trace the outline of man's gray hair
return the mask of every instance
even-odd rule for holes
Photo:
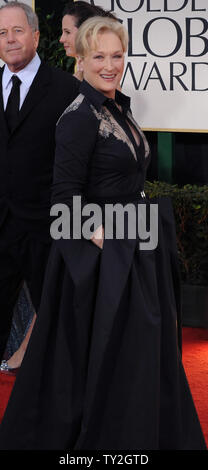
[[[20,8],[24,11],[27,18],[28,23],[31,28],[33,32],[39,30],[39,23],[38,18],[36,14],[30,6],[24,3],[16,1],[11,1],[9,2],[8,2],[4,5],[0,7],[0,11],[6,8]]]

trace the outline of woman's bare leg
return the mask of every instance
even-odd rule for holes
[[[11,368],[16,368],[20,367],[26,350],[28,345],[29,340],[36,320],[36,314],[34,314],[32,320],[31,324],[28,330],[26,335],[17,351],[13,354],[7,362],[10,369]]]

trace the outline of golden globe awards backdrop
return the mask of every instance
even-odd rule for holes
[[[89,3],[98,5],[115,13],[127,28],[129,33],[129,46],[122,83],[123,92],[132,97],[132,109],[135,116],[142,128],[154,130],[200,131],[208,132],[207,106],[208,100],[208,0],[88,0]]]

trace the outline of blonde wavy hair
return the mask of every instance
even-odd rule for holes
[[[97,45],[98,35],[107,32],[112,32],[116,34],[119,38],[122,44],[123,52],[127,52],[128,42],[128,33],[126,29],[117,19],[113,19],[106,17],[95,16],[86,20],[79,28],[76,36],[75,43],[76,54],[80,57],[84,57],[88,53],[91,48],[91,43],[96,47]]]

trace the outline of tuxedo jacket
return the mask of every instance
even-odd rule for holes
[[[0,89],[0,230],[6,219],[9,212],[17,222],[18,226],[22,226],[24,230],[31,232],[41,238],[41,232],[45,236],[46,231],[41,228],[47,226],[47,235],[49,236],[48,224],[50,223],[50,210],[51,188],[53,176],[53,168],[55,148],[55,130],[58,119],[65,109],[77,96],[80,82],[70,74],[61,70],[52,68],[42,62],[20,111],[17,124],[10,135],[5,117],[3,104],[2,85]],[[2,84],[3,67],[0,71],[0,84]]]

